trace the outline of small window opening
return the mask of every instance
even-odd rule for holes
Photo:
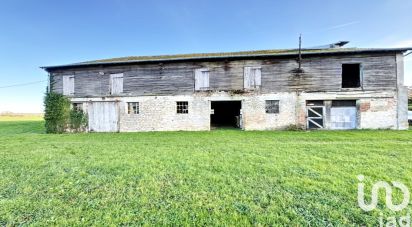
[[[188,102],[186,101],[180,101],[176,102],[177,104],[177,113],[180,114],[188,114]]]
[[[128,102],[128,114],[139,114],[139,102]]]
[[[83,109],[83,104],[81,103],[73,103],[72,106],[74,110],[78,111],[82,111]]]
[[[333,100],[332,103],[332,107],[356,107],[356,100]]]
[[[357,88],[361,87],[361,65],[359,64],[342,64],[342,88]]]
[[[324,106],[324,101],[322,100],[307,100],[306,103],[307,106]]]
[[[279,100],[266,100],[266,113],[276,114],[279,113]]]

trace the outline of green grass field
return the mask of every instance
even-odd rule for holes
[[[403,182],[412,192],[412,131],[337,131],[293,132],[280,131],[250,132],[230,130],[219,130],[208,132],[168,132],[101,134],[96,133],[51,135],[44,134],[43,121],[1,121],[0,129],[0,225],[201,225],[292,225],[377,225],[381,211],[385,217],[406,214],[407,210],[395,213],[384,207],[384,193],[380,193],[380,202],[377,210],[365,213],[357,206],[357,175],[365,174],[366,194],[369,202],[371,185],[378,180]],[[395,196],[395,203],[402,199],[399,191]]]

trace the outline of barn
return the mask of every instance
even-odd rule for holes
[[[151,56],[135,56],[91,61],[72,64],[41,67],[49,73],[49,91],[63,94],[71,99],[73,108],[83,109],[88,115],[88,131],[93,132],[166,131],[188,130],[193,131],[226,127],[248,130],[275,130],[293,127],[312,130],[377,129],[407,129],[408,88],[404,86],[403,54],[412,48],[345,48],[335,45],[324,48],[267,50],[219,53],[209,53]]]

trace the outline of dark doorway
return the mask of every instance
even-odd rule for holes
[[[241,126],[241,118],[240,114],[241,106],[241,101],[212,101],[211,104],[211,108],[213,111],[211,115],[211,125],[212,129],[215,128],[220,128],[224,127],[233,128],[240,128]]]

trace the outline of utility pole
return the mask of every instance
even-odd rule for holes
[[[299,67],[298,68],[300,72],[301,70],[301,59],[302,61],[301,52],[301,36],[302,36],[300,33],[299,38],[299,54],[298,59]]]

